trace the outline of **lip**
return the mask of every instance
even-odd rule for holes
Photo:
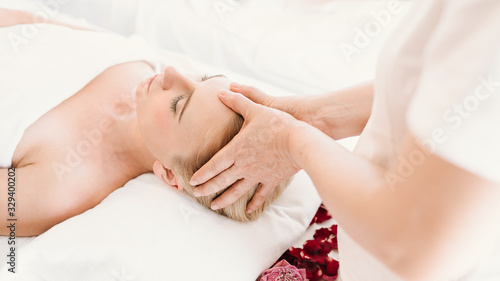
[[[148,83],[147,90],[148,94],[149,92],[150,87],[154,80],[159,74],[156,74],[151,77],[149,82]]]

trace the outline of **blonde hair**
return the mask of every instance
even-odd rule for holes
[[[194,173],[206,163],[239,132],[243,124],[243,118],[239,115],[235,113],[235,117],[226,125],[221,139],[218,142],[215,136],[211,138],[205,135],[205,139],[210,140],[205,142],[205,147],[202,148],[193,156],[186,158],[178,156],[172,169],[182,184],[184,193],[208,208],[210,208],[212,201],[225,191],[230,187],[224,189],[214,194],[201,197],[194,197],[193,193],[194,187],[189,184],[190,179]],[[258,219],[261,215],[283,191],[289,185],[291,178],[275,187],[263,204],[258,209],[251,213],[246,212],[247,203],[251,200],[257,189],[258,184],[234,203],[224,208],[213,211],[219,214],[226,216],[237,221],[245,222]]]

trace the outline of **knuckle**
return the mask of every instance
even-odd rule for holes
[[[263,194],[255,194],[254,198],[256,203],[259,204],[265,201],[267,197],[268,196],[264,196]]]
[[[252,92],[256,93],[260,92],[256,87],[252,86],[248,86],[248,90]]]
[[[208,163],[210,163],[210,169],[214,171],[215,172],[220,173],[226,169],[226,164],[224,160],[225,159],[214,159]]]
[[[211,170],[219,171],[219,162],[217,161],[209,161],[209,166]]]
[[[248,169],[254,171],[264,172],[267,170],[263,170],[262,167],[263,162],[259,161],[255,158],[256,159],[252,159],[252,160],[248,165]]]
[[[254,87],[249,85],[244,84],[246,85],[241,85],[240,89],[242,89],[244,91],[252,91]]]
[[[235,188],[232,193],[232,194],[234,197],[235,198],[241,198],[243,195],[244,194],[243,191],[237,188]]]
[[[225,188],[227,185],[227,177],[219,176],[215,179],[214,186],[212,189],[217,189]]]
[[[269,107],[273,107],[273,105],[275,102],[275,98],[266,95],[264,98],[264,99],[262,103],[265,106]]]
[[[203,196],[206,196],[211,194],[217,191],[217,186],[215,183],[211,182],[208,183],[207,182],[204,186],[200,187],[197,188],[198,192]]]

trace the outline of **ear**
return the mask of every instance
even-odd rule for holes
[[[183,187],[181,183],[178,179],[176,175],[169,169],[165,167],[164,166],[160,161],[156,160],[153,165],[153,171],[155,175],[161,179],[161,180],[175,189],[179,191],[183,191]]]

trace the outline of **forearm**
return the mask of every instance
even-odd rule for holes
[[[388,204],[381,204],[381,198],[377,199],[373,197],[379,197],[387,190],[383,190],[385,169],[353,154],[319,131],[307,126],[303,126],[294,131],[289,145],[293,161],[300,167],[304,169],[311,178],[317,190],[324,202],[341,226],[353,237],[371,251],[379,251],[378,246],[390,244],[389,231],[393,227],[386,224],[393,222],[386,219],[390,212],[386,210]]]
[[[341,226],[349,235],[390,268],[409,280],[431,280],[470,267],[475,259],[488,251],[484,244],[472,244],[467,241],[493,241],[498,233],[498,227],[492,229],[488,224],[499,221],[493,215],[499,212],[495,202],[499,196],[498,187],[482,181],[433,155],[426,155],[425,161],[418,166],[412,174],[392,185],[386,179],[390,172],[344,149],[322,133],[309,126],[304,125],[293,133],[289,145],[293,160],[309,174],[324,202]],[[404,149],[400,157],[407,157],[418,148],[413,144]],[[466,233],[462,230],[465,224],[469,226]]]
[[[347,88],[331,92],[315,97],[309,112],[309,120],[303,120],[317,128],[332,138],[336,140],[354,136],[360,135],[364,128],[370,116],[373,100],[374,88],[373,81],[369,81]]]

